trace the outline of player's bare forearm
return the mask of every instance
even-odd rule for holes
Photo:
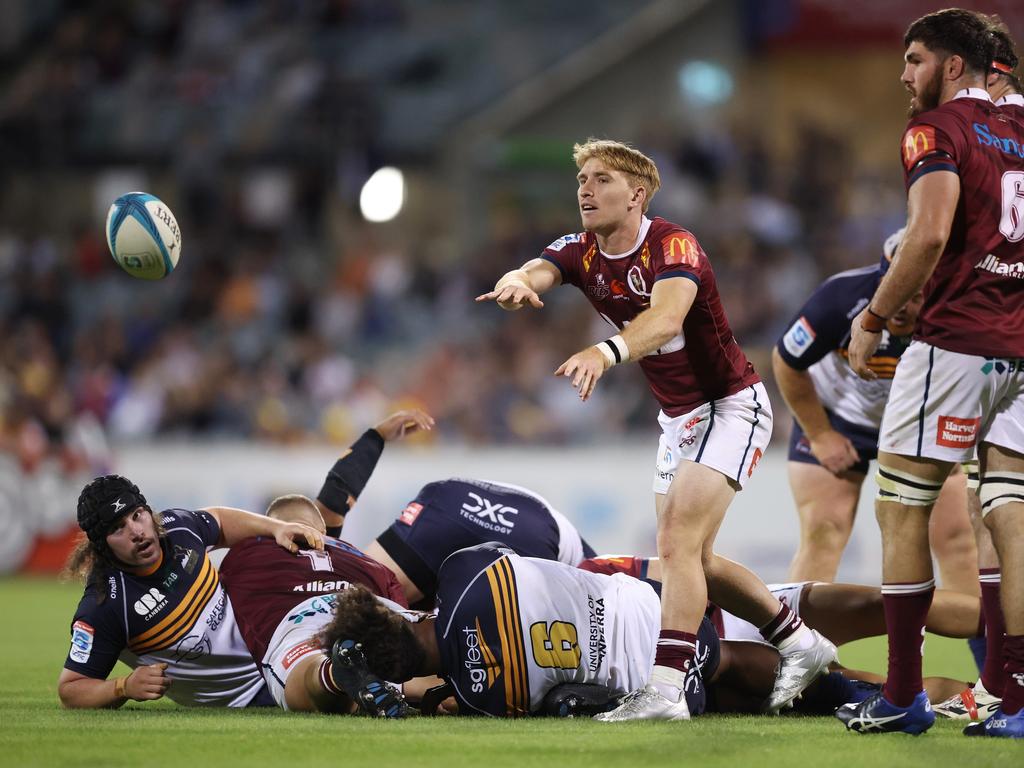
[[[832,429],[825,411],[819,399],[810,375],[805,371],[794,369],[784,361],[777,349],[773,349],[772,358],[772,365],[778,387],[795,419],[808,437],[812,437],[822,432]]]
[[[697,293],[697,284],[686,278],[673,278],[656,282],[652,294],[650,307],[641,313],[622,331],[621,335],[629,350],[629,359],[634,360],[655,352],[681,333],[684,320],[692,305]]]
[[[167,663],[157,663],[136,668],[126,677],[103,679],[92,678],[65,668],[58,679],[58,692],[62,705],[67,708],[82,708],[86,709],[107,708],[118,708],[130,699],[138,701],[155,700],[163,696],[172,683],[166,673]]]
[[[531,260],[518,269],[509,271],[498,280],[493,290],[476,297],[476,302],[494,301],[502,308],[509,311],[519,310],[524,306],[539,308],[544,306],[540,295],[561,283],[561,273],[553,264],[543,259],[537,258]]]
[[[115,693],[116,679],[101,680],[85,677],[80,677],[72,680],[60,680],[58,686],[58,692],[61,703],[65,708],[80,709],[118,708],[127,701],[127,697],[118,697]]]
[[[273,537],[281,546],[294,552],[300,544],[323,550],[323,535],[309,526],[298,523],[285,522],[239,509],[224,507],[211,507],[204,510],[217,519],[221,529],[219,545],[229,547],[247,538],[258,536]]]
[[[908,193],[908,221],[906,230],[891,266],[876,292],[871,304],[872,311],[883,317],[891,317],[921,290],[931,275],[946,246],[960,197],[960,180],[956,174],[948,171],[937,171],[923,176],[913,184]]]

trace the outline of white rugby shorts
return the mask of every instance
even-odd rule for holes
[[[656,494],[666,494],[681,461],[690,461],[704,465],[721,472],[742,487],[751,475],[768,445],[772,430],[772,410],[767,393],[762,383],[758,382],[730,396],[703,404],[686,414],[672,418],[661,412],[658,419],[662,430],[658,450],[653,488]]]
[[[334,595],[312,597],[296,605],[278,625],[262,661],[261,668],[269,690],[276,704],[287,711],[285,700],[285,687],[289,676],[299,662],[314,653],[326,658],[325,652],[315,643],[315,636],[330,623],[334,615]]]
[[[758,627],[732,614],[722,610],[721,614],[722,622],[722,639],[766,642],[760,633]],[[804,581],[806,582],[771,584],[767,585],[769,590],[779,601],[787,606],[798,616],[800,615],[800,598],[806,586],[815,582]]]
[[[896,371],[880,429],[879,450],[897,455],[922,457],[951,462],[966,462],[972,459],[979,443],[986,442],[1024,454],[1024,360],[988,358],[953,352],[914,340],[902,356]]]

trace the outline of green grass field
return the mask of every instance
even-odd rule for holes
[[[337,766],[396,765],[481,768],[536,766],[595,768],[602,766],[715,766],[771,768],[778,766],[930,766],[1014,766],[1024,764],[1024,743],[966,739],[951,721],[941,721],[925,736],[863,736],[846,733],[834,718],[706,716],[687,723],[646,723],[611,726],[585,721],[544,720],[505,722],[464,718],[414,718],[399,722],[292,714],[275,711],[186,710],[167,702],[128,705],[120,711],[64,711],[59,705],[54,685],[68,650],[70,619],[80,594],[79,587],[40,579],[0,579],[0,655],[3,673],[0,685],[0,766],[147,766],[252,766],[256,765]],[[929,637],[925,673],[968,679],[976,676],[965,643]],[[884,666],[884,639],[843,646],[840,656],[846,665],[881,672]]]

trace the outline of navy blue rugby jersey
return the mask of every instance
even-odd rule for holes
[[[777,350],[784,361],[795,370],[807,370],[813,380],[818,397],[825,408],[845,421],[877,431],[899,359],[911,341],[911,336],[894,336],[883,329],[881,343],[867,364],[879,377],[873,381],[862,380],[849,366],[848,356],[851,322],[869,303],[886,271],[887,263],[840,272],[824,281],[795,315],[785,333],[777,343]]]
[[[173,680],[166,696],[182,705],[246,706],[263,686],[263,680],[243,641],[217,571],[207,554],[220,538],[220,528],[214,517],[207,512],[172,509],[160,513],[167,534],[161,539],[161,560],[145,573],[134,573],[117,569],[107,571],[103,599],[88,585],[75,613],[71,629],[72,644],[64,668],[92,678],[106,679],[119,659],[133,668],[160,662],[168,664],[166,674]]]

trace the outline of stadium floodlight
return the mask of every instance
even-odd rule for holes
[[[382,167],[373,173],[363,186],[360,195],[360,207],[363,217],[368,221],[378,223],[390,221],[398,215],[403,207],[405,196],[405,182],[403,173],[395,167]]]
[[[681,67],[678,73],[678,85],[683,98],[694,105],[709,106],[723,103],[731,97],[734,89],[733,76],[721,65],[706,61],[691,61]]]

